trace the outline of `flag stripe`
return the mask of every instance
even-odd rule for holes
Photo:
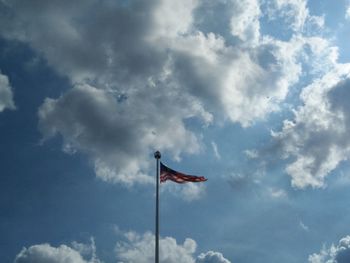
[[[163,183],[167,181],[168,180],[170,180],[177,183],[184,184],[182,183],[193,182],[203,182],[208,180],[205,177],[201,176],[187,175],[176,171],[166,166],[162,163],[160,163],[160,182]]]

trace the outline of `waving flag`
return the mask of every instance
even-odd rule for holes
[[[198,176],[188,175],[181,173],[171,169],[163,164],[164,163],[160,162],[160,182],[162,183],[168,180],[170,180],[177,183],[198,182],[203,182],[208,180],[206,178],[202,176]]]

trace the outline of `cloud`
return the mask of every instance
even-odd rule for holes
[[[39,110],[39,127],[47,139],[59,132],[64,138],[64,149],[76,149],[92,156],[97,176],[106,181],[119,182],[130,185],[135,182],[146,183],[151,182],[151,178],[145,173],[148,167],[149,160],[145,159],[150,149],[170,150],[177,157],[180,151],[191,153],[199,151],[199,143],[194,135],[185,129],[181,116],[186,112],[190,116],[195,110],[185,109],[172,113],[171,98],[167,101],[166,95],[159,99],[159,92],[154,92],[154,96],[149,95],[146,102],[143,94],[132,96],[124,101],[119,101],[104,91],[85,84],[86,85],[78,85],[56,100],[47,98]],[[164,112],[158,112],[158,107],[162,107]]]
[[[217,144],[213,141],[211,143],[213,150],[214,154],[217,159],[221,159],[221,156],[218,150],[218,148]]]
[[[183,244],[178,244],[174,238],[170,237],[160,238],[160,262],[175,263],[220,263],[218,262],[227,263],[231,262],[225,259],[221,253],[210,251],[209,252],[200,254],[196,259],[194,255],[197,245],[193,239],[187,238]],[[119,262],[128,263],[150,263],[154,261],[154,235],[148,232],[142,235],[140,235],[134,232],[127,232],[125,235],[126,241],[120,242],[117,243],[115,250]]]
[[[283,158],[289,158],[293,161],[287,165],[286,171],[292,178],[292,185],[297,188],[304,188],[308,186],[315,187],[325,187],[324,178],[338,166],[340,162],[348,159],[350,151],[350,142],[348,137],[350,120],[348,103],[345,98],[349,95],[348,92],[350,84],[350,65],[345,64],[339,65],[331,72],[316,80],[302,91],[301,98],[303,105],[298,108],[294,113],[295,115],[293,121],[285,120],[282,131],[277,133],[273,133],[274,138],[282,151]]]
[[[131,263],[135,262],[144,263],[153,262],[154,258],[154,235],[150,233],[145,233],[143,236],[133,232],[129,232],[125,234],[127,241],[125,242],[119,242],[116,247],[116,253],[118,258],[120,262]],[[195,241],[191,239],[186,239],[183,244],[178,244],[174,238],[169,237],[165,237],[160,239],[160,262],[166,262],[173,263],[177,262],[186,263],[194,263],[192,255],[195,251],[197,245]]]
[[[350,18],[350,4],[347,8],[345,16],[345,19],[349,20]]]
[[[103,263],[96,257],[95,252],[96,248],[93,239],[91,245],[82,244],[74,242],[72,247],[65,245],[61,245],[57,247],[54,247],[48,244],[42,244],[34,245],[28,248],[23,248],[21,252],[17,255],[14,262],[17,263],[74,263]],[[85,255],[90,255],[90,259],[83,259]]]
[[[305,223],[301,220],[299,220],[299,224],[300,228],[307,232],[310,230],[308,226],[304,224]]]
[[[284,199],[288,197],[288,196],[285,190],[281,189],[269,188],[268,191],[269,196],[274,199],[278,200],[280,199]]]
[[[15,109],[15,105],[13,99],[13,95],[11,86],[7,76],[2,74],[0,70],[0,112],[7,108],[8,109]]]
[[[338,245],[336,245],[332,244],[330,248],[328,248],[328,249],[324,247],[320,252],[319,254],[315,253],[309,256],[308,261],[311,263],[346,263],[350,261],[350,236],[346,236],[339,241]]]
[[[103,180],[131,185],[136,182],[149,183],[148,170],[150,154],[156,149],[163,150],[179,160],[184,153],[193,154],[201,152],[202,140],[186,126],[186,121],[195,118],[200,120],[204,127],[225,121],[238,123],[247,128],[260,120],[264,120],[270,113],[280,110],[280,103],[284,101],[291,86],[299,80],[302,68],[299,59],[305,47],[305,40],[301,37],[293,37],[287,42],[260,34],[260,18],[262,11],[258,1],[245,1],[244,9],[241,1],[222,1],[230,11],[230,19],[224,25],[238,40],[233,41],[215,32],[206,32],[198,27],[195,19],[200,19],[199,11],[206,7],[205,2],[183,0],[174,2],[167,0],[120,2],[94,0],[71,2],[37,0],[34,5],[16,1],[4,2],[4,14],[0,31],[4,38],[25,42],[46,59],[49,65],[59,73],[71,79],[72,89],[58,98],[46,99],[39,111],[39,126],[45,138],[61,134],[64,142],[63,149],[68,153],[80,152],[89,156],[93,163],[97,176]]]
[[[206,184],[204,183],[192,183],[182,184],[170,183],[162,184],[161,191],[165,191],[177,196],[186,201],[189,202],[193,201],[198,200],[204,196],[205,196],[206,192]]]
[[[282,15],[286,17],[291,21],[291,28],[296,31],[298,31],[302,30],[307,19],[309,15],[309,11],[307,7],[307,4],[305,0],[277,0],[275,1],[276,7],[276,11],[282,11]]]
[[[208,251],[208,252],[200,254],[197,259],[196,262],[197,263],[230,263],[230,261],[224,258],[223,255],[219,252]]]
[[[28,248],[23,248],[13,261],[17,263],[100,263],[104,262],[96,256],[96,245],[92,237],[90,244],[86,244],[74,242],[69,246],[63,244],[57,247],[54,247],[48,244],[40,244],[31,246]],[[175,263],[231,263],[221,253],[212,251],[201,253],[197,258],[195,255],[197,244],[192,238],[186,238],[182,244],[178,243],[174,237],[160,237],[160,262]],[[115,244],[115,259],[120,263],[150,263],[154,262],[154,248],[155,242],[154,235],[148,231],[142,235],[132,231],[126,232],[122,231],[116,226],[116,233],[123,239]]]
[[[231,28],[231,34],[239,38],[242,42],[249,43],[249,45],[256,45],[259,43],[260,33],[260,24],[259,20],[261,13],[259,2],[258,0],[246,0],[242,1],[232,1],[233,4],[232,9],[234,10],[234,14],[231,18],[230,24]]]
[[[300,33],[304,33],[314,35],[316,30],[318,33],[317,29],[320,29],[324,27],[324,17],[320,16],[311,16],[307,5],[307,1],[303,0],[274,0],[268,2],[268,10],[267,14],[270,20],[274,20],[281,19],[285,24],[284,26],[288,27],[294,32]]]
[[[193,17],[192,13],[194,9],[198,6],[199,0],[191,0],[187,1],[183,0],[177,1],[166,0],[162,0],[154,9],[153,13],[154,15],[155,28],[153,33],[159,37],[172,37],[176,38],[178,35],[182,35],[187,33],[191,28],[193,21]],[[178,18],[181,17],[181,19]]]
[[[255,149],[247,149],[246,151],[245,149],[243,153],[250,159],[257,159],[259,156],[259,154],[257,150]]]

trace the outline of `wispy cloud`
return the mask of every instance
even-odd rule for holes
[[[275,199],[283,199],[287,197],[287,195],[286,191],[282,189],[270,188],[268,190],[270,196]]]
[[[249,158],[251,159],[255,159],[259,157],[259,153],[258,152],[256,149],[251,149],[253,150],[244,150],[244,154]]]
[[[299,226],[302,227],[300,228],[307,232],[309,231],[309,227],[306,225],[304,223],[301,219],[299,222]]]
[[[211,143],[215,157],[219,160],[221,159],[221,156],[218,150],[218,148],[217,144],[213,141]]]
[[[346,10],[345,19],[350,20],[350,3]]]

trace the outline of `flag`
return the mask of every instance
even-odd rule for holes
[[[203,182],[208,180],[206,178],[202,176],[198,176],[188,175],[181,173],[171,169],[163,164],[164,163],[160,162],[160,182],[162,183],[168,180],[170,180],[177,183],[198,182]]]

